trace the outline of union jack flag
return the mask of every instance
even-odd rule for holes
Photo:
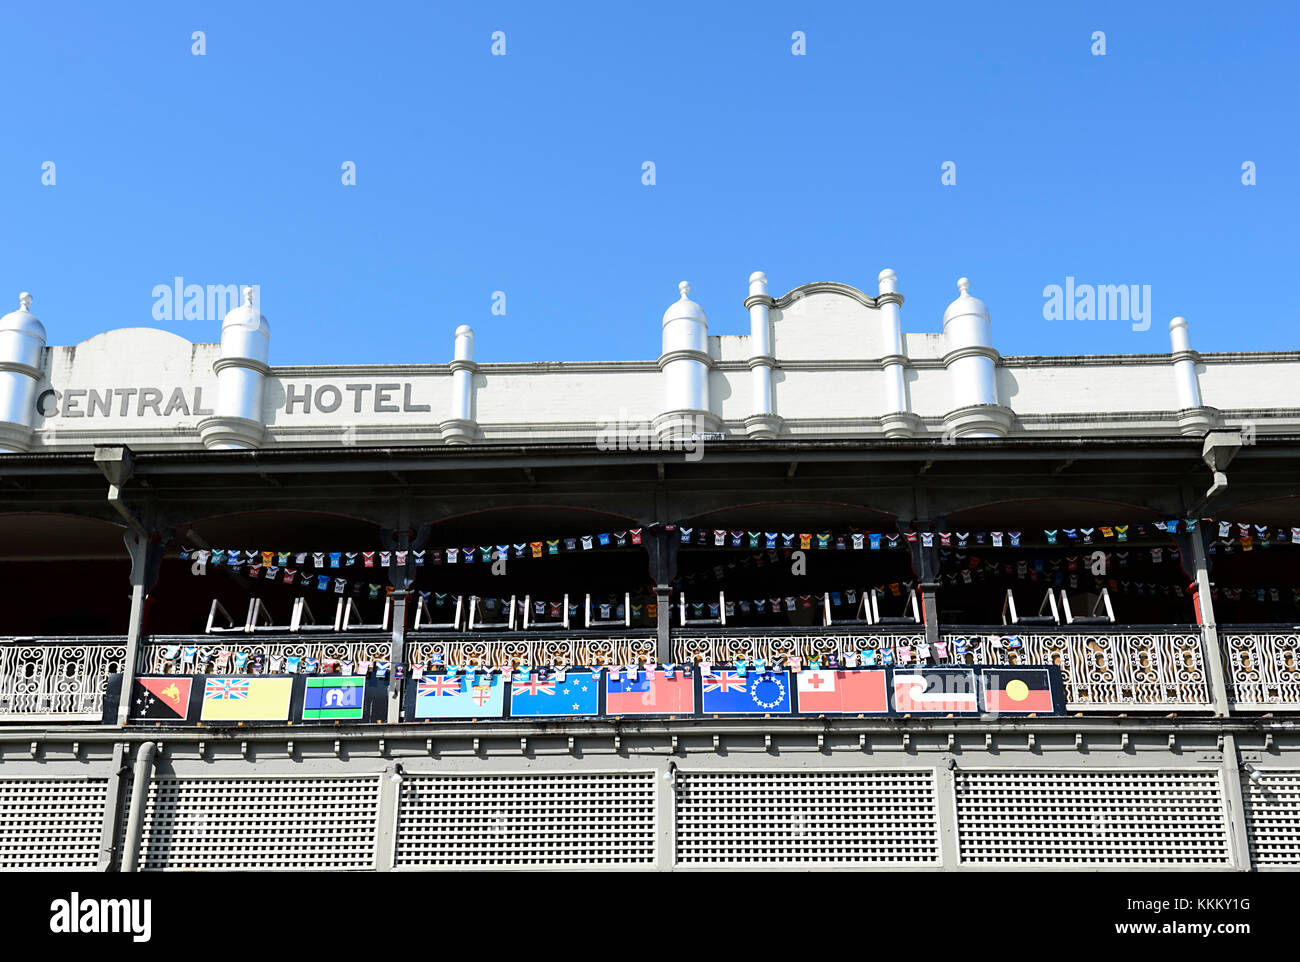
[[[422,678],[418,687],[418,696],[424,696],[429,695],[438,696],[459,694],[462,689],[459,677],[450,677],[441,676],[426,677]]]
[[[205,698],[213,700],[231,700],[246,699],[249,694],[249,681],[245,679],[209,679],[205,691]]]
[[[555,683],[550,680],[544,680],[539,678],[525,681],[514,682],[512,688],[512,694],[551,695],[555,694]]]
[[[723,671],[711,675],[707,675],[704,679],[704,692],[718,691],[723,693],[734,690],[741,692],[746,691],[746,678],[735,672]]]

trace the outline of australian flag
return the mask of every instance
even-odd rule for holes
[[[515,681],[510,686],[510,717],[596,715],[599,710],[599,683],[590,671],[568,671],[562,681],[551,678],[544,679],[535,674],[525,681]]]

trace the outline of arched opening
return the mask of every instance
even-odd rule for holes
[[[29,513],[0,515],[0,636],[124,636],[127,630],[131,595],[129,558],[123,539],[124,525],[74,515]]]

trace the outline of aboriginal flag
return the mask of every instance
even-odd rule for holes
[[[1051,682],[1051,671],[1046,668],[1004,668],[1000,667],[982,670],[985,711],[1000,713],[1055,713]]]

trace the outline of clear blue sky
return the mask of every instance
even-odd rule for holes
[[[29,289],[53,344],[71,344],[116,326],[163,326],[198,342],[218,339],[219,322],[152,321],[153,287],[178,275],[195,284],[259,283],[272,330],[272,363],[446,362],[458,323],[476,327],[480,361],[650,358],[659,355],[661,314],[688,278],[715,334],[746,333],[747,275],[765,269],[775,295],[812,280],[840,280],[874,293],[880,268],[898,271],[906,331],[937,331],[960,274],[989,305],[1002,354],[1168,352],[1167,320],[1185,313],[1198,350],[1298,349],[1296,276],[1300,189],[1295,5],[1082,3],[1023,4],[641,3],[629,4],[169,3],[6,3],[0,22],[4,51],[0,309]],[[1091,284],[1150,284],[1155,322],[1142,334],[1123,321],[1044,321],[1042,289],[1070,275]],[[492,31],[506,32],[506,57],[490,55]],[[357,163],[357,186],[340,184],[342,162]],[[1106,31],[1106,56],[1091,55],[1092,31]],[[1257,186],[1241,185],[1242,162],[1257,164]],[[191,55],[192,31],[206,32],[206,56]],[[791,55],[793,31],[806,32],[807,56]],[[940,166],[956,162],[957,186],[942,186]],[[657,164],[656,186],[641,185],[644,160]],[[506,316],[490,313],[495,290],[506,292]],[[41,185],[44,161],[56,162],[56,185]]]

